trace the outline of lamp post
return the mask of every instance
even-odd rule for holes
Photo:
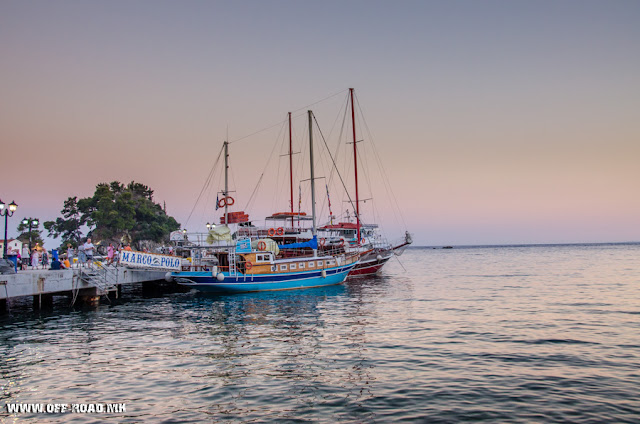
[[[206,225],[206,226],[208,230],[212,230],[210,229],[215,228],[215,224],[210,224],[208,221]]]
[[[32,225],[36,227],[37,228],[39,223],[38,219],[28,219],[24,218],[22,222],[24,225],[28,225],[29,231],[29,252],[33,251],[32,250],[32,235],[31,233],[32,229]]]
[[[6,206],[5,203],[0,200],[0,216],[5,216],[5,230],[4,235],[3,254],[3,258],[7,258],[7,233],[8,217],[13,215],[17,209],[18,205],[13,201],[8,205],[8,209],[5,209]]]

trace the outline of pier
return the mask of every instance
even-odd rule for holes
[[[15,274],[0,274],[0,313],[6,312],[8,301],[15,298],[32,296],[34,309],[42,309],[52,305],[53,296],[71,295],[75,302],[87,305],[98,305],[101,296],[105,295],[119,297],[122,285],[155,281],[164,279],[166,271],[142,269],[135,269],[122,266],[94,266],[90,268],[77,268],[61,270],[22,270]]]

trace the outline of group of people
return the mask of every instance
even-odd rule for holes
[[[84,244],[79,244],[77,248],[75,248],[69,243],[67,246],[67,259],[72,266],[74,262],[74,258],[77,259],[78,267],[90,266],[93,261],[95,247],[91,241],[91,238],[88,238]]]
[[[29,264],[34,269],[50,269],[55,270],[76,267],[90,267],[94,260],[94,256],[97,251],[97,247],[92,242],[91,238],[88,238],[85,243],[79,244],[77,248],[70,243],[67,244],[66,256],[60,258],[54,253],[53,258],[49,258],[49,253],[37,243],[31,251],[27,245],[23,245],[22,252],[18,252],[17,256],[22,269],[27,271]],[[126,250],[132,250],[128,244],[117,247],[110,242],[106,249],[107,254],[105,260],[107,265],[113,264],[117,259],[119,249]]]
[[[45,270],[49,265],[49,255],[46,249],[39,246],[39,243],[36,243],[36,246],[30,250],[28,245],[24,244],[22,248],[22,252],[17,252],[17,258],[21,267],[21,269],[26,270],[30,264],[33,269],[37,269],[41,267]]]
[[[67,245],[67,260],[72,264],[76,260],[79,267],[89,266],[93,263],[94,253],[98,249],[92,243],[89,237],[84,244],[80,244],[76,249],[70,244]],[[119,250],[131,250],[131,248],[128,244],[121,246],[114,246],[113,243],[109,243],[106,249],[106,265],[110,265],[117,261]]]

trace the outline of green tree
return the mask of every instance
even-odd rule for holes
[[[36,243],[40,243],[41,247],[44,243],[41,235],[42,231],[39,229],[40,225],[40,221],[38,218],[34,218],[30,217],[28,218],[24,217],[20,222],[16,230],[22,233],[16,238],[24,243],[29,243],[31,240],[32,248]],[[34,221],[38,221],[38,225],[31,225],[31,231],[29,231],[29,222],[33,223]],[[24,224],[23,221],[27,221],[27,224]]]
[[[79,210],[77,197],[70,197],[64,202],[64,206],[61,211],[62,217],[58,217],[55,221],[45,221],[44,226],[50,236],[55,238],[62,237],[62,251],[66,251],[67,244],[71,244],[76,247],[82,238],[81,226],[85,224]]]
[[[82,225],[86,225],[90,228],[89,235],[96,240],[108,240],[119,241],[124,237],[130,239],[134,243],[142,241],[149,241],[160,242],[168,240],[169,233],[179,228],[178,222],[172,217],[167,216],[161,206],[153,202],[153,191],[147,186],[133,181],[126,186],[115,181],[110,183],[101,183],[97,185],[93,196],[77,200],[69,198],[63,210],[63,217],[44,224],[54,238],[60,235],[65,236],[64,230],[78,230]]]

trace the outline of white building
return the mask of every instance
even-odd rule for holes
[[[16,239],[8,239],[7,242],[7,254],[11,255],[14,254],[18,254],[18,252],[22,253],[22,248],[23,244],[22,242]],[[4,252],[4,239],[0,239],[0,252]]]

